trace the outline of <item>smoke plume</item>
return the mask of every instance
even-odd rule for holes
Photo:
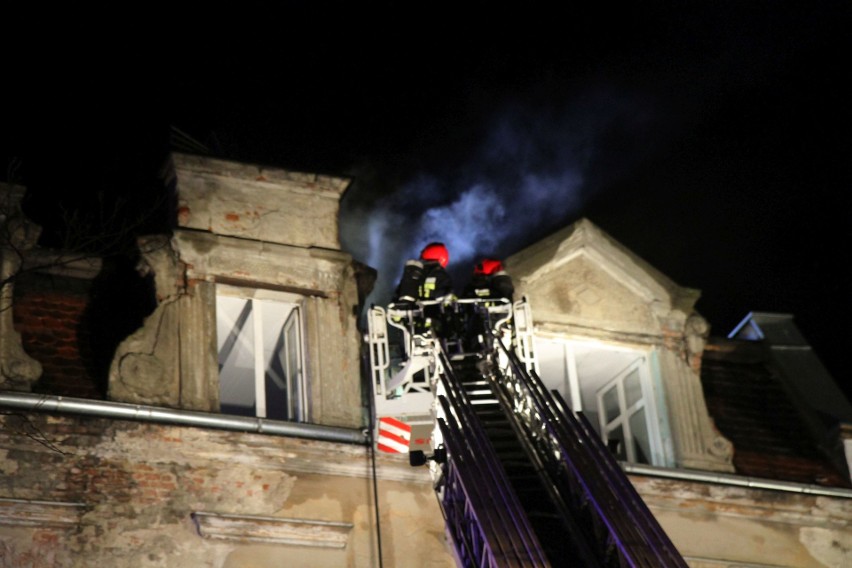
[[[341,207],[341,235],[346,251],[378,271],[378,281],[368,302],[383,305],[389,303],[406,259],[416,258],[424,245],[434,241],[445,242],[451,255],[449,269],[459,292],[477,259],[483,256],[506,257],[574,220],[605,177],[610,179],[646,149],[648,140],[641,135],[651,123],[647,109],[641,109],[635,101],[598,93],[576,99],[568,110],[542,109],[534,111],[522,106],[505,107],[476,148],[472,150],[462,165],[447,173],[415,172],[390,194],[365,206],[358,194],[348,195]],[[600,156],[600,147],[612,147],[614,138],[623,154],[616,159]],[[606,172],[596,171],[605,166]]]

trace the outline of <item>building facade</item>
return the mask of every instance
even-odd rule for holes
[[[358,284],[369,270],[341,250],[337,231],[338,203],[350,180],[174,153],[166,186],[173,188],[177,207],[172,234],[141,235],[132,268],[147,285],[142,295],[107,278],[114,261],[78,251],[48,250],[38,245],[39,228],[20,210],[25,187],[2,186],[2,291],[0,373],[3,427],[0,436],[3,488],[0,494],[0,565],[12,567],[177,566],[255,567],[270,566],[454,566],[427,471],[411,468],[404,456],[376,455],[372,452],[360,367],[361,336],[357,328]],[[121,335],[114,325],[131,303],[150,303],[136,328]],[[121,290],[117,301],[105,301],[106,288]]]
[[[116,260],[41,247],[38,228],[20,208],[26,188],[0,185],[2,240],[0,335],[0,567],[70,566],[259,568],[277,566],[456,566],[427,469],[410,466],[404,455],[372,451],[368,380],[362,369],[362,336],[357,321],[371,272],[341,249],[337,229],[338,203],[350,180],[175,153],[165,185],[175,191],[174,229],[168,234],[139,235],[137,256],[127,264],[142,283],[137,292],[110,279]],[[810,455],[812,475],[791,476],[789,468],[756,469],[755,449],[746,450],[750,434],[727,420],[725,384],[759,384],[743,375],[727,383],[707,370],[738,369],[695,308],[700,292],[675,284],[585,218],[505,260],[519,296],[531,306],[540,378],[595,424],[656,517],[692,568],[842,567],[852,563],[852,491],[842,457],[847,426],[818,428],[827,449]],[[128,328],[115,325],[129,307],[140,314]],[[796,450],[778,445],[772,451],[789,454],[788,467]],[[118,300],[106,302],[104,291],[119,288]],[[831,459],[828,440],[839,442]]]
[[[840,567],[852,563],[852,496],[848,469],[843,468],[842,431],[822,426],[822,437],[811,437],[807,428],[796,429],[813,410],[801,406],[768,422],[766,408],[779,409],[791,391],[780,388],[782,373],[775,373],[764,361],[726,355],[726,338],[711,337],[709,325],[694,308],[700,292],[678,286],[585,218],[508,257],[504,265],[515,281],[516,293],[529,301],[535,322],[535,341],[541,377],[548,387],[558,390],[575,411],[583,411],[616,452],[630,478],[690,567]],[[785,369],[803,382],[826,382],[824,368],[790,360],[789,346],[776,343],[774,351],[781,351],[788,361]],[[741,333],[736,352],[774,349],[763,337]],[[852,422],[852,408],[842,398],[830,397],[835,425]],[[767,444],[763,432],[786,425],[788,443]],[[767,399],[744,394],[768,391],[773,384],[780,395],[772,406]],[[725,432],[717,424],[713,411],[724,420]],[[729,418],[733,414],[746,420],[739,426]]]

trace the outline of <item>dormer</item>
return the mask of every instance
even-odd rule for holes
[[[732,445],[715,428],[706,406],[699,377],[700,359],[710,326],[693,308],[700,295],[697,290],[681,287],[627,249],[587,219],[582,219],[506,259],[505,267],[515,281],[516,295],[527,297],[532,308],[536,351],[542,379],[548,387],[559,391],[575,411],[583,411],[622,461],[660,466],[731,472]]]
[[[177,205],[177,226],[171,238],[159,235],[139,240],[146,268],[155,276],[158,306],[141,328],[118,347],[109,376],[109,398],[113,400],[270,419],[353,427],[362,426],[359,368],[359,335],[356,324],[358,293],[356,282],[357,263],[340,248],[337,224],[340,199],[350,180],[176,153],[173,157]]]

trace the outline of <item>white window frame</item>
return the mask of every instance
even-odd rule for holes
[[[656,455],[661,459],[663,454],[661,441],[656,429],[656,413],[652,413],[653,399],[649,390],[650,380],[642,375],[647,375],[648,366],[646,357],[641,357],[630,364],[610,381],[599,388],[595,395],[597,405],[599,428],[605,442],[609,442],[611,432],[621,427],[624,439],[626,460],[630,463],[636,463],[637,459],[631,423],[632,416],[642,410],[645,410],[645,425],[649,436],[650,454],[647,458],[654,464]],[[641,394],[640,398],[628,406],[625,392],[625,382],[634,370],[638,372]],[[616,388],[618,414],[613,420],[607,421],[604,397],[612,388]]]
[[[299,342],[296,354],[297,380],[296,396],[293,396],[293,384],[286,384],[288,421],[301,422],[309,421],[310,398],[308,374],[305,362],[306,360],[305,298],[295,294],[272,290],[240,287],[216,283],[216,297],[217,305],[219,297],[234,297],[247,300],[263,302],[268,301],[294,305],[281,329],[295,317]],[[265,385],[266,377],[266,364],[263,347],[263,326],[262,311],[253,309],[252,314],[254,344],[252,352],[254,357],[254,381],[255,415],[260,418],[266,418],[268,414]],[[218,309],[216,316],[217,329],[219,322]],[[285,348],[284,358],[290,357]],[[284,364],[288,365],[290,359],[286,359]],[[275,383],[281,385],[278,379]]]
[[[544,342],[561,345],[563,357],[562,366],[565,374],[560,382],[566,386],[557,389],[566,399],[574,411],[579,412],[583,410],[582,396],[576,355],[577,347],[626,353],[637,357],[597,390],[596,398],[600,403],[600,398],[614,382],[626,378],[631,370],[638,369],[641,398],[631,407],[629,415],[633,414],[641,408],[645,408],[645,423],[648,433],[651,455],[647,457],[651,465],[664,466],[666,462],[654,393],[650,362],[651,353],[645,349],[628,347],[601,342],[550,336],[536,336],[536,351],[540,359],[545,349],[540,343]],[[633,437],[628,425],[623,430],[628,462],[635,463],[635,453],[633,449]],[[599,405],[597,409],[599,420],[597,425],[605,443],[607,432],[616,429],[619,424],[612,424],[610,429],[605,422],[605,415]],[[623,396],[623,385],[619,385],[619,403],[622,410],[626,405]],[[542,377],[546,384],[555,382]]]

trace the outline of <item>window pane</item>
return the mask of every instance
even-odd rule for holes
[[[642,393],[641,389],[640,376],[638,368],[634,368],[627,376],[624,380],[624,389],[627,408],[632,406],[642,398]]]
[[[305,399],[303,390],[304,386],[301,365],[301,352],[300,333],[299,310],[294,308],[285,324],[283,335],[285,339],[286,367],[287,384],[289,385],[290,399],[289,403],[290,419],[295,420],[302,420],[306,417],[305,413],[306,409],[302,407]]]
[[[271,301],[260,301],[263,317],[263,334],[264,390],[266,401],[266,418],[286,420],[291,418],[288,408],[288,384],[286,372],[285,345],[283,326],[290,308],[288,304]]]
[[[626,448],[624,441],[624,436],[623,429],[620,425],[619,427],[607,433],[606,439],[608,448],[610,449],[618,460],[627,461]]]
[[[633,446],[635,454],[635,462],[638,463],[650,464],[651,452],[649,436],[644,407],[631,415],[629,422],[631,433],[633,440]]]
[[[220,406],[223,413],[270,418],[280,420],[306,420],[301,357],[301,330],[297,303],[272,299],[245,298],[220,293],[217,297],[217,344],[219,352],[220,392]]]
[[[268,418],[284,420],[289,419],[287,388],[286,365],[284,345],[284,334],[279,332],[276,343],[268,361],[265,373],[265,385],[267,416]]]
[[[614,385],[603,395],[603,400],[605,423],[608,424],[617,418],[620,414],[616,384]]]
[[[539,366],[539,374],[545,386],[548,390],[558,390],[570,404],[570,393],[568,387],[568,378],[566,372],[566,361],[565,352],[563,344],[557,342],[538,340],[535,345]]]
[[[256,416],[255,383],[253,305],[251,300],[239,298],[219,296],[217,300],[217,338],[219,354],[220,398],[221,411],[225,413],[249,416]]]

